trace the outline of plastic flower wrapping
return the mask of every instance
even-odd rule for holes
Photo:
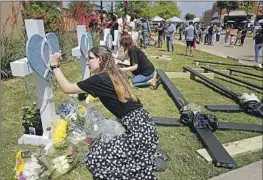
[[[54,125],[55,128],[52,137],[52,142],[53,146],[46,152],[40,149],[40,153],[31,153],[25,157],[24,154],[30,151],[19,151],[16,156],[16,163],[15,168],[16,174],[16,178],[20,180],[39,180],[46,179],[51,177],[57,179],[64,179],[61,176],[69,172],[85,162],[85,158],[90,146],[92,146],[92,142],[99,140],[107,143],[115,137],[124,133],[125,129],[114,117],[110,119],[106,119],[94,103],[84,104],[79,103],[77,99],[71,97],[68,102],[59,106],[58,111],[62,119],[55,124]]]
[[[95,140],[100,137],[100,139],[106,143],[116,136],[118,136],[125,132],[125,128],[118,122],[117,122],[115,118],[107,119],[103,116],[101,112],[93,105],[84,105],[80,104],[76,99],[70,99],[68,103],[59,105],[59,112],[62,117],[67,120],[69,124],[69,128],[68,141],[72,143],[76,143],[85,139],[90,139]]]

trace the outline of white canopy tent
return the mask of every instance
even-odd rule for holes
[[[166,20],[158,16],[156,16],[152,18],[151,21],[155,22],[159,22],[164,21]]]
[[[178,23],[185,22],[179,18],[175,16],[166,20],[170,22]]]
[[[193,21],[193,23],[200,22],[200,18],[194,18]]]

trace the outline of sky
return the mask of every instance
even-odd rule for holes
[[[177,4],[181,10],[182,14],[181,12],[181,18],[184,18],[184,15],[188,13],[191,13],[196,15],[196,17],[201,17],[203,12],[207,10],[212,8],[213,4],[216,1],[203,1],[205,2],[198,1],[194,1],[194,0],[191,2],[177,2]]]
[[[196,15],[196,17],[201,17],[203,12],[207,10],[212,8],[213,2],[215,2],[215,0],[204,0],[200,1],[196,0],[187,0],[183,1],[177,1],[176,0],[177,4],[181,10],[181,18],[184,18],[184,15],[188,13],[191,13]],[[107,2],[103,1],[103,6],[105,6],[110,5],[110,1]],[[96,0],[96,2],[95,3],[100,5],[100,1]],[[63,2],[64,5],[68,4],[68,2]],[[113,0],[111,1],[116,1],[114,0]]]

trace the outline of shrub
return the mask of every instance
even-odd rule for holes
[[[99,34],[94,32],[90,34],[92,34],[93,43],[93,47],[101,45],[100,44],[100,36],[98,35]]]
[[[10,62],[14,61],[18,59],[22,58],[26,56],[26,39],[24,36],[20,36],[20,38],[13,38],[9,36],[5,36],[3,33],[2,37],[1,46],[1,69],[1,79],[5,80],[12,77],[11,69],[10,66]]]
[[[71,49],[77,46],[78,46],[78,42],[76,33],[72,32],[64,32],[66,33],[57,34],[57,37],[59,41],[59,43],[62,53],[66,53],[67,58],[72,56],[71,53]]]

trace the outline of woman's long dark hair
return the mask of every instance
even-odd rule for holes
[[[119,69],[115,63],[115,61],[109,48],[105,46],[100,46],[98,47],[94,47],[89,51],[92,52],[96,57],[100,57],[102,61],[102,63],[100,65],[99,73],[106,72],[108,73],[111,80],[114,86],[117,96],[119,100],[120,101],[124,103],[127,102],[127,99],[131,99],[132,101],[136,102],[139,100],[138,99],[134,94],[132,91],[132,89],[128,81],[121,70]]]

